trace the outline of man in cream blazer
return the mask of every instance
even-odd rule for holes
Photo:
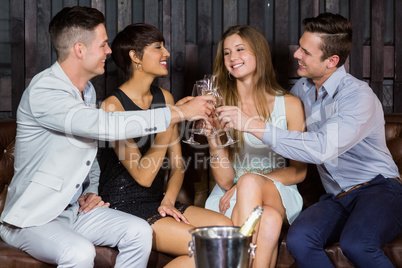
[[[108,208],[109,204],[102,201],[98,194],[99,167],[96,160],[97,148],[97,140],[115,140],[132,138],[147,134],[165,131],[170,124],[198,116],[209,116],[213,106],[207,102],[211,98],[203,97],[182,100],[175,107],[141,111],[107,113],[100,109],[96,109],[96,93],[89,80],[94,77],[103,73],[106,56],[112,52],[108,46],[103,14],[96,9],[85,7],[70,7],[62,10],[51,20],[49,31],[59,59],[54,64],[34,77],[22,96],[17,113],[17,130],[15,154],[15,174],[9,187],[5,207],[1,216],[0,235],[4,241],[23,250],[41,261],[56,264],[60,267],[92,267],[95,255],[94,245],[118,247],[120,252],[116,260],[116,267],[146,267],[152,243],[152,230],[147,222],[134,216]]]

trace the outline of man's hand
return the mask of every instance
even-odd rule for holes
[[[217,113],[220,119],[221,124],[225,129],[229,128],[233,128],[239,131],[248,132],[252,134],[261,139],[263,135],[265,129],[266,123],[260,117],[256,116],[251,117],[242,111],[236,106],[221,106],[214,111]]]
[[[186,97],[178,101],[175,106],[171,106],[171,124],[177,123],[184,120],[191,120],[189,121],[197,120],[203,118],[208,118],[212,112],[214,107],[215,98],[209,94],[205,96],[191,97]]]
[[[105,203],[101,198],[101,197],[93,193],[88,193],[84,195],[83,195],[78,198],[79,206],[80,204],[79,212],[84,212],[84,214],[92,210],[93,209],[100,207],[109,207],[110,205],[110,203]]]

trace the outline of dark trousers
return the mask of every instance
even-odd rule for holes
[[[380,247],[390,241],[402,231],[402,184],[396,180],[378,175],[368,184],[360,187],[339,198],[330,193],[321,196],[320,201],[303,211],[290,227],[287,238],[287,245],[290,252],[295,259],[299,268],[306,267],[312,268],[317,267],[321,268],[334,267],[324,250],[325,246],[339,241],[343,254],[357,267],[372,268],[379,268],[394,267]]]

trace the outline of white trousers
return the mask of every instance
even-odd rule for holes
[[[35,227],[19,228],[6,224],[0,224],[0,234],[2,239],[8,244],[21,249],[37,259],[47,263],[56,264],[60,267],[65,267],[86,268],[94,266],[94,259],[96,254],[94,245],[114,247],[117,247],[119,251],[116,261],[115,267],[146,267],[148,262],[149,256],[152,246],[152,229],[146,221],[132,215],[116,210],[108,208],[97,208],[85,214],[80,213],[75,222],[70,224],[59,217],[44,225]]]

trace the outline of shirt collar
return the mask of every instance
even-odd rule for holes
[[[344,65],[343,65],[337,69],[324,83],[321,87],[332,97],[333,97],[336,91],[336,90],[344,77],[347,74]],[[306,92],[307,91],[313,87],[315,88],[315,84],[313,83],[311,79],[306,79],[306,81],[303,88]]]
[[[345,69],[343,64],[342,66],[337,69],[324,83],[322,87],[326,90],[329,95],[333,98],[339,85],[343,79],[346,75],[347,74]]]
[[[60,78],[71,85],[76,91],[80,96],[82,96],[81,95],[80,91],[76,88],[69,78],[65,73],[58,62],[59,61],[57,61],[53,64],[52,69],[56,76]],[[87,106],[89,106],[91,102],[93,92],[91,89],[91,84],[92,83],[88,82],[85,87],[84,92],[83,90],[84,102],[85,102]]]

